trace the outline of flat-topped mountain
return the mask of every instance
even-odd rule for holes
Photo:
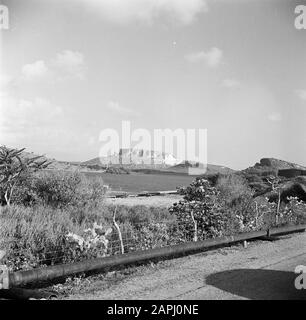
[[[122,167],[134,171],[146,173],[165,173],[188,174],[189,168],[201,168],[201,164],[191,161],[182,161],[177,159],[171,154],[147,150],[131,149],[120,149],[119,152],[106,157],[98,157],[81,163],[81,166],[86,166],[97,169],[100,167],[102,168],[106,166],[115,167]],[[206,168],[206,174],[213,174],[218,173],[227,174],[235,171],[224,166],[208,164]],[[198,174],[202,174],[200,169]]]
[[[100,166],[121,166],[133,168],[133,167],[154,168],[161,168],[175,165],[181,162],[181,161],[175,158],[172,154],[150,150],[127,148],[120,148],[119,151],[107,156],[103,156],[92,159],[81,163],[81,165]]]

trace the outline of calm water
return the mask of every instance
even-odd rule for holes
[[[85,174],[88,176],[101,176],[105,184],[109,185],[112,191],[121,191],[134,193],[144,191],[159,191],[176,190],[177,187],[182,186],[186,186],[190,184],[196,177],[185,175],[177,175],[155,174],[146,174],[140,173],[122,174],[118,175],[114,174],[98,173],[89,172]]]

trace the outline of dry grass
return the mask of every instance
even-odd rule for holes
[[[183,199],[181,195],[166,195],[164,196],[159,196],[143,197],[139,197],[117,198],[106,198],[105,200],[106,204],[122,205],[131,207],[133,206],[140,205],[148,207],[154,207],[158,208],[162,207],[165,208],[170,207],[174,203],[179,201]]]

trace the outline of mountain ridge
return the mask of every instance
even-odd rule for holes
[[[266,176],[273,173],[277,174],[278,170],[289,169],[306,170],[306,167],[292,162],[270,157],[262,158],[252,166],[241,170],[234,170],[225,166],[213,164],[207,164],[208,173],[218,173],[218,172],[227,174],[229,173],[240,172],[246,174],[257,174],[261,176],[264,175]],[[61,161],[47,157],[46,155],[42,155],[42,160],[47,160],[51,162],[49,169],[58,170],[74,170],[79,169],[83,171],[94,171],[95,169],[99,171],[105,169],[105,165],[101,164],[100,157],[98,157],[81,162],[73,161]],[[183,161],[172,166],[164,163],[153,164],[153,166],[150,164],[131,164],[127,163],[110,165],[114,167],[122,167],[128,169],[142,170],[148,169],[180,173],[185,173],[189,167],[195,167],[195,163],[188,161]],[[27,157],[36,157],[38,154],[31,152],[23,151],[23,154]]]

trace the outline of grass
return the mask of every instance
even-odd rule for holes
[[[107,205],[101,203],[93,207],[78,207],[56,208],[39,205],[28,207],[17,205],[0,208],[0,248],[7,251],[6,263],[11,270],[25,270],[40,266],[51,265],[61,263],[72,262],[95,257],[120,253],[118,234],[113,224],[113,214],[116,209],[116,221],[120,228],[126,250],[134,250],[139,246],[141,241],[153,240],[148,236],[154,237],[159,234],[158,230],[153,234],[145,235],[142,227],[152,225],[153,230],[157,227],[156,222],[173,219],[166,208],[163,209],[143,206],[132,207]],[[68,233],[84,238],[86,244],[82,247],[67,238]],[[112,228],[112,233],[108,237],[104,235],[107,228]],[[92,229],[94,225],[98,225],[97,230]],[[90,233],[94,231],[100,234],[94,235]],[[90,229],[89,233],[84,230]]]

